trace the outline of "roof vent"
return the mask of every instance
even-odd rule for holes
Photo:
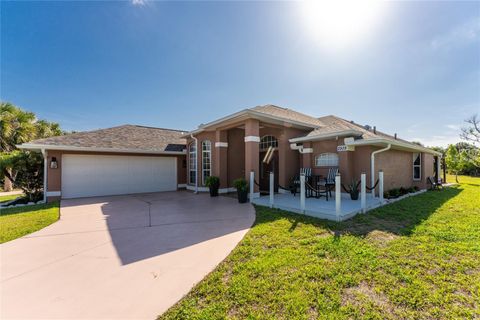
[[[394,139],[397,139],[397,133],[394,134]]]
[[[371,128],[371,126],[369,125],[364,125],[364,129],[368,130],[368,132]]]

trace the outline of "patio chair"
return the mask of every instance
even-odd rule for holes
[[[427,180],[431,185],[431,190],[440,190],[440,187],[444,188],[443,187],[441,180],[435,182],[435,178],[430,176],[426,178],[428,179]]]
[[[292,190],[293,195],[296,196],[297,191],[300,187],[300,176],[302,173],[305,177],[305,181],[309,181],[311,179],[312,173],[312,169],[310,168],[300,168],[300,174],[294,177],[293,182],[293,186],[294,186]]]
[[[331,192],[331,191],[335,185],[335,178],[339,171],[337,167],[332,167],[334,168],[329,168],[328,172],[327,177],[317,182],[317,186],[321,186],[325,187],[331,197],[332,197]]]

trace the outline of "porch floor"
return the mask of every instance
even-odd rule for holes
[[[273,207],[284,210],[308,215],[314,217],[336,221],[337,219],[335,205],[335,195],[332,191],[332,196],[327,202],[325,197],[318,198],[305,198],[305,211],[301,213],[300,206],[300,195],[293,196],[293,194],[275,194]],[[361,200],[351,200],[349,194],[342,193],[341,202],[341,212],[338,218],[342,221],[350,218],[361,212]],[[374,198],[369,194],[367,194],[366,201],[366,211],[373,209],[382,205],[379,198]],[[264,206],[269,206],[269,195],[253,199],[252,203]]]

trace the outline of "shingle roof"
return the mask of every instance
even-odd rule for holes
[[[273,105],[265,105],[263,106],[259,106],[249,109],[251,110],[269,115],[275,116],[276,117],[283,118],[286,120],[291,120],[304,123],[310,125],[314,127],[321,126],[322,122],[318,119],[314,117],[295,111],[291,109],[281,107]]]
[[[90,148],[120,150],[129,150],[151,152],[156,152],[173,151],[180,152],[185,148],[186,140],[181,137],[184,132],[177,130],[149,127],[134,125],[123,125],[110,128],[91,131],[81,132],[32,141],[27,144],[30,145],[67,146],[81,148]]]
[[[365,140],[372,139],[385,139],[395,141],[400,141],[410,143],[410,142],[402,139],[396,138],[392,136],[377,130],[373,131],[373,127],[369,130],[365,128],[365,126],[331,115],[327,116],[321,117],[317,119],[322,123],[322,126],[310,132],[307,136],[312,136],[341,131],[350,130],[355,130],[361,132],[362,136],[360,137]]]

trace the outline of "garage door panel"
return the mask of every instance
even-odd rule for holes
[[[97,196],[135,193],[168,191],[176,190],[177,186],[176,177],[176,157],[150,157],[128,156],[72,155],[64,155],[62,158],[62,198],[68,198]]]

